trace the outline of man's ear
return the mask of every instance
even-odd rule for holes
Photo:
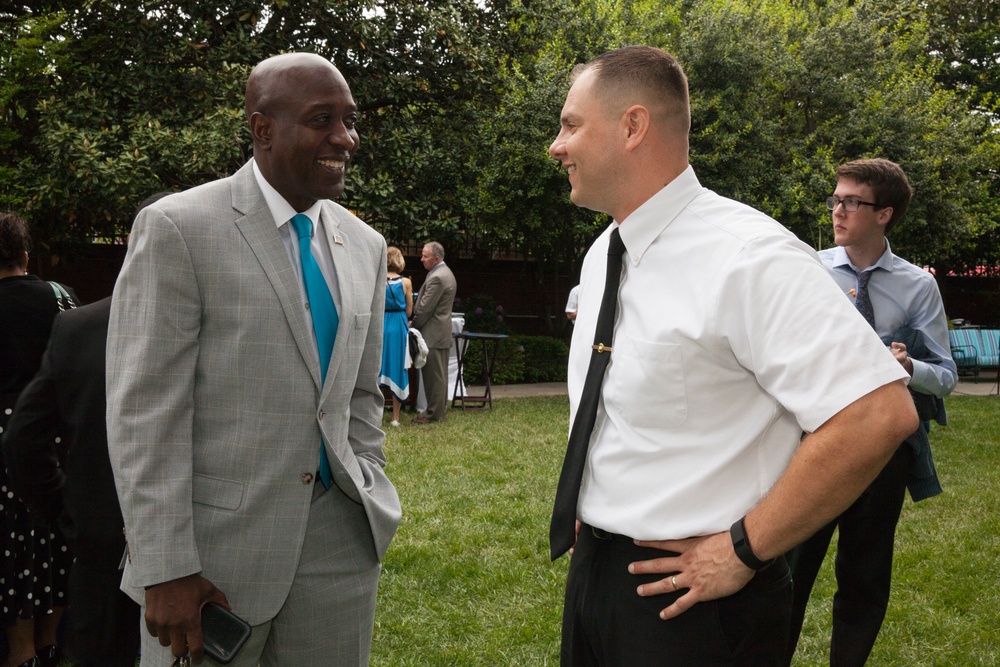
[[[624,112],[623,117],[622,116],[626,142],[625,146],[626,150],[632,150],[641,144],[645,137],[649,129],[650,123],[650,115],[648,109],[641,105],[633,105]]]
[[[893,213],[893,207],[885,207],[880,209],[878,213],[877,222],[879,225],[884,227],[891,220]]]
[[[263,148],[269,148],[271,141],[270,142],[271,121],[267,116],[260,112],[254,112],[249,119],[250,128],[254,145]]]

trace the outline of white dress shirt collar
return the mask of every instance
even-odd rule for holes
[[[692,167],[689,165],[682,173],[660,190],[620,223],[620,233],[632,264],[637,265],[649,247],[668,225],[675,220],[694,198],[706,191],[701,185]]]
[[[836,246],[834,250],[834,258],[832,264],[833,267],[847,266],[854,270],[855,274],[870,268],[868,267],[856,267],[851,261],[844,247]],[[885,239],[885,250],[873,267],[892,272],[893,270],[893,256],[888,239]]]
[[[298,213],[266,179],[260,170],[258,165],[253,160],[253,171],[258,184],[264,196],[270,211],[278,228],[290,221],[292,217]],[[314,233],[320,217],[322,202],[318,199],[310,208],[302,212],[312,221]]]
[[[291,218],[298,213],[267,181],[255,161],[253,167],[257,182],[264,196],[300,287],[303,304],[307,299],[301,266],[300,248],[297,237],[290,223]],[[343,306],[330,246],[321,217],[322,200],[317,200],[311,207],[302,213],[308,216],[314,225],[310,244],[312,255],[317,263],[330,291],[338,311]],[[334,227],[335,222],[329,224]]]

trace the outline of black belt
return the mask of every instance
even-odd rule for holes
[[[606,542],[628,544],[639,550],[655,549],[651,547],[640,547],[636,545],[634,538],[628,536],[610,532],[602,529],[584,524],[581,528],[589,530],[596,539]],[[681,555],[677,551],[657,550],[661,557],[675,557]]]
[[[616,542],[621,542],[634,543],[634,539],[630,537],[623,535],[609,532],[599,528],[591,526],[586,526],[592,533],[595,538],[602,540]]]

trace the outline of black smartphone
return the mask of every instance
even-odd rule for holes
[[[229,663],[250,637],[251,627],[248,622],[220,605],[210,602],[203,606],[201,613],[201,622],[204,647],[204,653],[216,661],[225,664]]]

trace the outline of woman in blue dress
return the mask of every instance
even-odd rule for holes
[[[412,285],[411,280],[400,275],[406,266],[401,252],[398,248],[390,246],[387,250],[387,276],[383,342],[382,365],[378,383],[390,391],[393,405],[391,426],[398,426],[402,402],[406,401],[409,395],[408,369],[410,364],[407,352],[408,348],[408,320],[412,313],[413,303]]]

